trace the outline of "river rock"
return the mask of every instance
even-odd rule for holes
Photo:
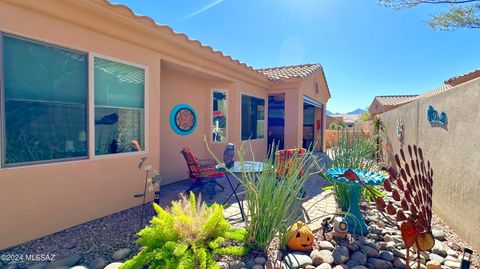
[[[335,249],[332,254],[334,261],[338,264],[342,264],[348,261],[349,259],[349,252],[348,248],[344,246],[340,246]]]
[[[361,265],[353,267],[350,269],[367,269],[365,266]]]
[[[228,263],[224,262],[217,262],[218,266],[219,264],[220,269],[229,269],[229,267]]]
[[[394,242],[394,240],[392,236],[388,234],[383,237],[385,238],[383,238],[385,242]]]
[[[391,250],[396,249],[396,243],[394,242],[387,242],[386,245],[386,250],[393,251]]]
[[[327,241],[320,241],[319,245],[321,250],[325,249],[328,250],[333,251],[335,248],[331,242]]]
[[[123,260],[125,259],[131,254],[132,250],[128,248],[122,248],[124,249],[120,249],[114,252],[112,256],[112,259],[116,261]]]
[[[369,258],[368,261],[368,263],[376,269],[389,269],[393,268],[393,266],[391,262],[380,259],[374,258]]]
[[[447,255],[447,247],[440,241],[436,239],[435,242],[434,247],[432,249],[432,253],[437,254],[443,257],[446,257]]]
[[[378,257],[379,255],[379,251],[375,249],[370,246],[366,245],[363,245],[361,249],[366,253],[368,257]]]
[[[406,256],[406,250],[404,249],[400,250],[394,249],[390,251],[394,254],[394,256],[402,258],[405,258]]]
[[[433,261],[430,261],[426,263],[427,269],[441,269],[441,264],[437,261],[431,260]]]
[[[305,253],[299,252],[294,252],[285,256],[284,260],[287,266],[293,269],[298,269],[296,268],[304,267],[307,265],[312,265],[313,263],[312,259],[307,255]]]
[[[70,267],[71,268],[69,269],[90,269],[88,267],[81,265],[76,265],[78,266]],[[70,268],[69,267],[64,267],[66,268]]]
[[[235,261],[233,262],[229,265],[229,269],[241,269],[246,268],[246,264],[243,262],[239,261]]]
[[[445,260],[442,256],[439,255],[434,253],[431,253],[429,256],[429,258],[430,260],[440,262],[438,263],[443,264]]]
[[[107,265],[104,269],[117,269],[122,265],[124,264],[120,262],[113,262],[115,263],[111,263]]]
[[[109,263],[102,257],[97,257],[92,261],[88,267],[91,269],[101,269],[105,268],[105,266]]]
[[[447,251],[447,256],[458,257],[458,253],[452,249],[448,248]]]
[[[278,260],[276,261],[267,261],[265,264],[265,269],[284,269],[286,268],[284,263]]]
[[[262,264],[262,265],[266,263],[266,258],[262,257],[256,257],[254,261],[255,261],[256,264]]]
[[[264,269],[264,265],[262,264],[256,264],[251,268],[254,269]],[[307,269],[306,266],[305,269]]]
[[[350,243],[345,246],[352,252],[354,252],[360,249],[361,244],[362,245],[359,241],[358,243],[356,242],[352,242],[354,243]]]
[[[323,263],[327,263],[332,264],[334,260],[333,259],[332,252],[328,250],[313,250],[310,255],[310,257],[312,260],[314,266],[317,266]]]
[[[323,261],[322,263],[334,264],[334,259],[331,251],[327,250],[321,250],[320,249],[319,254]]]
[[[441,241],[444,241],[445,239],[445,233],[441,230],[434,229],[433,228],[432,233],[435,239],[437,239]]]
[[[455,242],[451,242],[450,245],[450,247],[454,250],[458,251],[462,251],[463,248],[462,247],[459,243]]]
[[[367,255],[362,251],[356,251],[351,255],[350,260],[356,261],[358,264],[359,265],[365,265],[367,261]]]
[[[410,268],[413,269],[427,269],[426,265],[421,263],[420,262],[420,267],[418,267],[418,262],[411,262],[410,264]]]
[[[406,268],[406,261],[404,259],[397,257],[395,257],[393,263],[393,264],[395,268],[404,269]]]
[[[379,227],[375,226],[371,226],[368,228],[369,232],[369,233],[373,234],[377,234],[377,235],[382,233],[382,231]]]
[[[395,258],[392,252],[388,251],[381,251],[380,254],[380,258],[384,260],[386,260],[392,262],[394,259]]]
[[[256,264],[254,259],[249,259],[246,263],[246,268],[248,269],[252,269],[255,264]]]
[[[456,262],[447,260],[444,263],[444,265],[454,269],[456,269],[460,268],[460,262]]]
[[[334,269],[349,269],[347,265],[343,264],[339,265],[338,265],[333,268]]]
[[[327,263],[322,263],[322,264],[316,267],[316,269],[332,269],[331,265]]]

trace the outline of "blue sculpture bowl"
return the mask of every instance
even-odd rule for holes
[[[364,170],[352,169],[358,176],[362,182],[366,184],[367,185],[378,185],[383,183],[385,179],[385,177],[379,173],[378,172],[368,171]],[[358,184],[359,186],[359,181],[351,181],[343,177],[338,177],[338,175],[344,174],[347,169],[350,169],[348,168],[331,168],[327,170],[326,174],[335,181],[339,183]]]

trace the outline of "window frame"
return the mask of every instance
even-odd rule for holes
[[[5,35],[9,36],[13,38],[29,42],[57,48],[79,54],[83,54],[86,58],[87,62],[86,76],[87,82],[87,102],[85,103],[86,109],[86,123],[85,130],[88,135],[89,131],[89,122],[90,120],[88,111],[89,109],[89,83],[90,77],[88,72],[90,64],[88,51],[83,50],[67,46],[59,43],[41,39],[0,30],[0,170],[23,167],[29,167],[37,165],[43,165],[63,163],[68,163],[76,161],[83,161],[89,159],[89,149],[91,142],[88,136],[86,141],[87,151],[85,156],[72,157],[44,160],[21,162],[10,164],[6,164],[5,155],[6,157],[6,142],[5,138],[6,134],[5,111],[5,94],[4,61],[3,57],[4,51],[4,39]]]
[[[85,49],[82,49],[57,42],[28,35],[11,32],[0,29],[0,171],[4,170],[19,169],[27,169],[31,167],[58,165],[68,165],[73,163],[86,162],[93,160],[113,158],[119,158],[135,156],[146,156],[149,152],[149,91],[149,66],[100,53]],[[5,166],[6,143],[4,133],[6,129],[4,115],[5,103],[4,88],[4,72],[3,57],[4,37],[5,35],[35,43],[45,44],[45,45],[84,54],[87,58],[87,101],[86,105],[87,109],[86,121],[87,147],[87,152],[86,156],[37,161],[31,162],[24,162]],[[144,69],[145,74],[144,89],[144,136],[145,142],[143,151],[133,152],[124,152],[115,154],[95,155],[94,151],[95,147],[94,140],[95,135],[94,130],[94,113],[95,109],[94,102],[94,58],[96,57]]]
[[[210,141],[211,143],[220,144],[228,144],[229,142],[229,105],[229,89],[211,88],[209,97],[210,99],[210,104],[209,121]],[[226,97],[226,101],[227,105],[225,111],[226,118],[226,122],[225,141],[221,142],[218,141],[214,141],[212,136],[213,130],[213,121],[212,123],[213,117],[213,106],[214,108],[213,96],[214,92],[224,92]]]
[[[240,92],[240,102],[239,100],[240,106],[239,105],[240,111],[239,115],[240,119],[240,141],[255,141],[262,140],[266,138],[266,134],[268,123],[267,121],[268,117],[268,110],[266,98],[256,95],[249,93],[244,92]],[[263,138],[243,139],[242,136],[243,125],[242,122],[242,98],[244,95],[247,96],[256,98],[264,100],[264,124],[263,128],[264,130],[264,134]]]
[[[89,129],[92,131],[87,134],[89,138],[92,142],[89,146],[88,152],[89,152],[90,159],[94,160],[103,159],[124,157],[133,156],[143,156],[149,153],[148,124],[149,117],[148,116],[148,97],[149,93],[148,89],[149,71],[148,66],[126,60],[103,54],[94,52],[90,52],[89,55],[89,68],[88,72],[91,79],[89,81],[88,93],[89,99],[89,109],[88,114],[92,120],[89,120]],[[142,151],[122,152],[111,154],[96,155],[95,152],[95,101],[95,89],[94,62],[95,58],[99,58],[143,69],[144,71],[144,121],[144,148]]]

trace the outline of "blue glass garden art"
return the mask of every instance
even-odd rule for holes
[[[339,177],[339,175],[343,175],[349,168],[331,168],[327,170],[326,174],[337,183],[344,184],[348,185],[349,194],[348,209],[348,213],[345,217],[348,224],[348,228],[349,232],[355,234],[364,235],[368,233],[368,228],[359,207],[360,201],[360,197],[362,186],[358,180],[352,181],[344,177]],[[378,185],[383,183],[385,179],[380,173],[376,172],[368,171],[364,170],[352,169],[357,175],[360,180],[366,185],[373,186]]]

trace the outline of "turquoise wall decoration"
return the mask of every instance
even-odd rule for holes
[[[197,123],[197,116],[193,108],[187,104],[179,104],[173,108],[170,114],[170,125],[172,129],[176,134],[184,136],[190,134],[195,130]]]
[[[427,120],[432,124],[446,125],[447,123],[447,116],[445,112],[441,112],[440,116],[438,112],[438,111],[433,108],[434,107],[430,105],[427,114]]]

